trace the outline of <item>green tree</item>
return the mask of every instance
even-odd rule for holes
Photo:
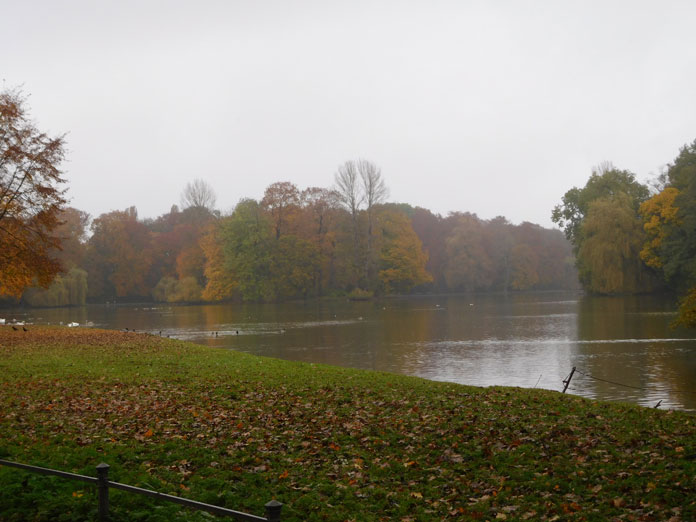
[[[242,299],[249,301],[273,301],[276,297],[276,290],[271,279],[271,255],[274,232],[271,220],[263,210],[258,202],[252,199],[244,199],[239,202],[231,216],[221,223],[220,235],[224,260],[224,269],[235,276]]]
[[[581,189],[574,187],[563,196],[561,204],[554,207],[552,214],[552,221],[560,227],[576,250],[580,247],[581,238],[580,228],[592,202],[598,199],[606,197],[612,197],[620,193],[628,195],[633,208],[637,213],[639,205],[649,197],[649,188],[637,181],[634,174],[628,171],[615,169],[611,164],[606,163],[594,169],[585,186]]]
[[[673,288],[682,293],[696,285],[696,140],[690,145],[684,146],[673,163],[669,165],[667,174],[668,180],[668,185],[665,190],[672,188],[677,190],[673,205],[677,209],[673,220],[667,221],[664,225],[662,238],[658,256],[662,263],[662,270],[666,281]]]
[[[320,271],[320,253],[316,244],[292,234],[278,233],[276,216],[265,210],[256,200],[246,199],[239,203],[230,217],[221,221],[217,235],[221,243],[222,267],[216,269],[234,280],[242,298],[247,301],[270,301],[306,297],[313,294]],[[206,251],[215,254],[215,250],[208,245]],[[206,289],[203,295],[210,295],[212,290]]]

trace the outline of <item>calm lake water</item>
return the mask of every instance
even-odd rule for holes
[[[478,386],[503,385],[562,390],[562,381],[575,365],[578,369],[567,392],[593,398],[628,401],[651,407],[661,400],[661,408],[696,410],[696,331],[672,330],[668,325],[675,318],[673,301],[665,297],[631,297],[599,298],[567,293],[458,296],[435,296],[355,302],[345,300],[265,305],[232,304],[191,306],[151,305],[92,305],[81,308],[30,310],[0,310],[0,316],[40,324],[77,323],[115,329],[130,328],[217,347],[237,350],[265,356],[399,373]]]

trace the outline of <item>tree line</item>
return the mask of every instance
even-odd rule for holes
[[[569,245],[560,232],[527,223],[515,227],[502,217],[484,221],[473,214],[456,212],[443,217],[425,209],[403,204],[369,202],[360,192],[352,209],[338,190],[314,187],[301,190],[289,181],[270,184],[261,200],[243,198],[227,216],[203,205],[177,206],[155,219],[139,219],[136,208],[102,214],[90,222],[86,213],[69,207],[60,214],[62,250],[55,252],[65,269],[47,289],[28,288],[21,297],[28,305],[45,306],[82,303],[86,301],[149,300],[168,302],[192,302],[230,300],[277,301],[344,294],[355,298],[415,292],[494,291],[566,288],[573,287],[575,278]]]
[[[140,300],[187,302],[231,300],[270,301],[337,295],[365,298],[373,295],[418,292],[460,292],[574,288],[577,276],[584,291],[596,294],[646,293],[669,290],[681,296],[678,324],[696,327],[696,141],[682,147],[674,161],[650,184],[639,183],[633,173],[606,163],[594,169],[584,188],[572,187],[553,210],[552,219],[565,233],[529,223],[514,225],[502,217],[486,220],[465,211],[442,216],[423,208],[388,202],[388,189],[379,167],[367,160],[347,161],[337,168],[330,188],[312,187],[301,189],[289,181],[271,183],[260,200],[243,198],[228,215],[215,210],[215,193],[205,181],[195,180],[183,189],[181,205],[154,219],[140,219],[135,207],[105,213],[93,219],[84,212],[67,206],[61,162],[65,159],[65,137],[43,134],[29,117],[25,98],[19,90],[0,91],[0,300],[43,306],[83,304],[87,301]]]
[[[696,328],[696,141],[681,148],[678,155],[651,184],[643,184],[637,181],[634,174],[607,163],[595,168],[584,188],[571,188],[553,211],[552,218],[564,231],[573,248],[581,284],[588,292],[599,294],[647,293],[668,290],[682,296],[677,324]]]
[[[83,211],[66,206],[60,163],[64,157],[64,136],[47,137],[29,120],[21,93],[10,91],[0,97],[1,122],[0,207],[0,296],[35,306],[56,306],[118,300],[154,300],[166,302],[192,302],[230,300],[275,301],[337,295],[363,298],[377,295],[434,292],[496,291],[571,288],[576,284],[571,248],[561,232],[529,223],[514,226],[501,216],[487,221],[465,211],[442,216],[420,207],[389,202],[387,185],[378,166],[368,160],[345,161],[334,174],[331,187],[301,188],[286,180],[269,185],[260,200],[244,198],[226,215],[215,209],[216,194],[204,180],[196,179],[184,188],[179,205],[155,219],[141,219],[135,207],[108,212],[93,218]]]

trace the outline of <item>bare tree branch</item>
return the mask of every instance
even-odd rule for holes
[[[216,201],[216,195],[212,187],[208,183],[198,177],[192,182],[188,182],[181,195],[181,204],[182,208],[197,207],[205,208],[212,212],[214,209]]]

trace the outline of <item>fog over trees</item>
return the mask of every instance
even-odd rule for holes
[[[594,170],[583,188],[574,187],[566,192],[560,204],[553,209],[552,218],[563,229],[574,250],[581,283],[585,290],[598,294],[648,293],[667,289],[682,296],[679,316],[675,323],[696,328],[696,141],[681,148],[677,157],[651,185],[638,183],[634,174],[607,164]]]
[[[61,208],[56,217],[56,232],[60,235],[62,250],[56,251],[55,260],[63,268],[48,289],[30,288],[21,296],[24,303],[41,307],[115,300],[153,300],[167,302],[192,302],[230,300],[271,301],[338,295],[364,297],[397,293],[428,292],[493,291],[570,288],[576,285],[569,244],[559,230],[550,230],[528,223],[515,226],[502,217],[484,221],[473,214],[456,212],[443,217],[422,208],[387,202],[388,187],[377,164],[363,159],[341,163],[333,177],[334,187],[298,187],[288,180],[270,184],[259,201],[244,197],[227,216],[214,209],[216,195],[209,183],[197,178],[182,189],[181,205],[154,219],[141,219],[135,207],[103,213],[90,220],[84,212],[70,207]]]
[[[487,220],[468,212],[450,212],[446,217],[406,203],[388,202],[388,185],[378,165],[366,159],[347,160],[333,172],[333,187],[300,187],[287,180],[269,184],[260,200],[242,197],[233,210],[223,216],[215,207],[216,193],[210,184],[199,177],[183,186],[180,204],[155,219],[141,219],[135,207],[107,212],[93,218],[67,204],[61,167],[65,154],[64,136],[51,137],[38,130],[28,117],[25,98],[16,90],[0,94],[0,295],[7,303],[18,299],[33,306],[83,305],[86,301],[141,300],[188,302],[233,300],[266,302],[327,296],[367,297],[398,293],[518,291],[576,288],[578,281],[585,291],[596,294],[631,294],[670,290],[683,296],[678,323],[696,326],[696,141],[683,147],[674,161],[649,185],[638,182],[634,174],[606,162],[593,169],[584,187],[569,188],[551,215],[563,232],[525,222],[515,226],[502,216]]]

